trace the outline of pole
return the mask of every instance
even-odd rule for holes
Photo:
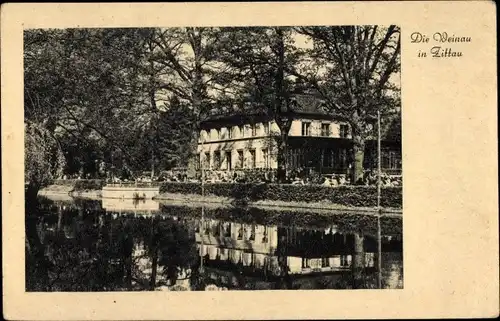
[[[204,227],[204,193],[204,187],[205,175],[204,164],[205,160],[204,156],[202,159],[201,155],[204,155],[204,140],[202,136],[201,138],[201,153],[200,157],[201,163],[200,165],[201,169],[201,192],[202,198],[201,219],[201,225],[199,230],[201,243],[200,246],[200,271],[202,274],[204,270],[203,263],[203,249],[204,243],[203,239],[204,233],[203,231]]]
[[[151,164],[152,162],[151,171],[151,181],[153,181],[154,175],[154,170],[155,172],[154,165],[154,152],[152,149],[151,154]]]
[[[381,211],[382,213],[381,206],[381,122],[380,109],[377,112],[377,120],[378,122],[377,127],[378,131],[377,144],[378,171],[377,182],[377,213],[378,211],[377,220],[377,225],[378,261],[377,259],[378,267],[378,288],[381,289],[382,287],[381,281],[382,277],[381,272],[382,252],[381,248],[382,244],[381,239]]]
[[[380,110],[378,110],[377,113],[377,119],[378,123],[377,127],[378,131],[377,138],[377,163],[378,167],[377,184],[377,206],[379,214],[380,214],[381,207],[380,209],[381,203],[381,127],[381,121]]]

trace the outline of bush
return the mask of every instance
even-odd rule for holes
[[[351,186],[329,187],[314,185],[307,185],[259,184],[251,183],[245,184],[223,183],[205,183],[205,193],[223,197],[231,197],[237,200],[249,200],[253,201],[262,200],[270,200],[290,202],[311,202],[328,201],[337,204],[358,207],[373,207],[377,205],[377,188],[372,186]],[[201,184],[197,183],[185,183],[165,182],[160,187],[160,193],[201,194]],[[381,206],[385,207],[402,208],[402,187],[383,187],[381,191]]]

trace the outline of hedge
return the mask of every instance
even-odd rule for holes
[[[373,207],[377,205],[377,188],[372,186],[351,186],[329,187],[317,185],[304,185],[262,184],[249,183],[245,184],[223,183],[208,183],[204,185],[206,195],[212,195],[224,197],[230,197],[236,200],[248,200],[252,201],[265,200],[269,200],[289,202],[313,202],[328,201],[335,204],[358,207]],[[198,183],[188,183],[166,182],[160,185],[160,193],[201,194],[201,185]],[[402,207],[402,187],[383,187],[381,190],[381,206],[385,207],[398,208]]]

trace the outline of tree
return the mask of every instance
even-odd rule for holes
[[[36,196],[40,187],[48,184],[53,179],[61,175],[64,164],[64,156],[58,142],[46,128],[33,122],[25,122],[25,182],[27,183],[26,190],[26,199],[32,201]]]
[[[138,126],[147,121],[151,114],[151,110],[145,102],[147,96],[144,90],[144,78],[140,64],[145,54],[144,39],[150,29],[85,29],[41,30],[26,30],[24,34],[25,90],[25,119],[44,127],[58,142],[63,150],[69,149],[78,144],[86,146],[95,151],[91,158],[92,163],[97,158],[109,160],[110,151],[118,150],[128,160],[133,158],[128,152],[125,138],[136,130]],[[73,158],[82,158],[80,153],[64,153],[69,163],[76,163]]]
[[[151,79],[150,96],[156,98],[151,101],[157,101],[160,95],[168,100],[174,96],[179,100],[180,104],[185,104],[191,109],[192,121],[192,130],[190,146],[191,150],[190,157],[195,152],[198,141],[198,135],[201,128],[200,124],[209,117],[216,96],[213,90],[220,71],[215,60],[215,49],[218,45],[220,34],[218,28],[189,27],[185,28],[156,29],[148,38],[149,54],[148,58],[150,70],[154,75]]]
[[[308,83],[322,96],[326,108],[331,114],[345,118],[350,126],[353,144],[354,169],[352,175],[352,181],[356,182],[363,177],[363,166],[365,142],[373,132],[373,124],[379,109],[382,114],[391,114],[396,106],[400,106],[399,85],[395,80],[400,69],[400,28],[392,25],[386,28],[375,26],[300,27],[295,29],[301,34],[311,38],[314,42],[314,47],[306,51],[310,58],[299,68],[289,70],[289,72]]]
[[[192,153],[192,149],[190,145],[193,133],[193,123],[195,119],[192,111],[187,104],[181,102],[174,96],[169,99],[169,102],[162,107],[162,110],[157,111],[148,124],[134,135],[129,138],[130,154],[136,156],[131,164],[134,170],[143,170],[147,168],[154,168],[158,170],[187,166],[187,162]]]
[[[234,77],[233,84],[240,91],[237,95],[243,103],[250,103],[254,111],[259,109],[275,121],[280,131],[277,156],[278,168],[278,180],[284,181],[287,168],[287,157],[288,135],[293,119],[293,100],[291,96],[291,80],[286,70],[293,70],[293,66],[298,60],[298,52],[294,46],[292,29],[287,27],[257,27],[255,28],[226,28],[220,52],[222,62],[226,65],[232,67],[226,72]]]

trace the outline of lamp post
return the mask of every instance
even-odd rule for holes
[[[203,239],[204,231],[203,233],[204,223],[204,189],[205,174],[204,165],[205,160],[204,156],[202,159],[201,155],[205,155],[204,150],[204,139],[203,135],[199,135],[201,136],[201,152],[200,156],[201,182],[201,193],[202,197],[201,218],[201,222],[199,230],[201,243],[200,246],[200,273],[203,273],[204,269],[203,264],[203,247],[204,243]]]
[[[382,244],[381,239],[381,211],[382,213],[381,206],[381,121],[380,108],[378,108],[377,113],[377,131],[378,129],[377,138],[377,161],[378,165],[377,184],[377,232],[378,254],[378,261],[377,259],[378,267],[378,279],[377,277],[378,284],[378,288],[381,289],[381,270],[382,252],[381,248]]]

